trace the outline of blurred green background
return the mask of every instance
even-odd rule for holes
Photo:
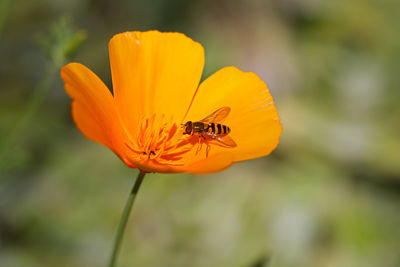
[[[268,84],[280,114],[284,129],[279,148],[268,157],[237,164],[223,172],[211,175],[147,175],[139,195],[126,234],[119,262],[121,266],[209,266],[338,267],[400,266],[400,89],[400,2],[396,0],[337,0],[215,1],[159,0],[149,1],[41,0],[23,1],[0,0],[0,266],[106,266],[120,215],[137,171],[128,168],[108,149],[83,137],[70,119],[70,100],[64,91],[59,74],[59,67],[69,61],[77,61],[89,67],[111,87],[107,42],[114,34],[129,30],[180,31],[202,43],[206,52],[205,78],[223,66],[232,65],[259,74]]]

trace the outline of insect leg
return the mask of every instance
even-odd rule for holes
[[[210,146],[207,142],[206,145],[207,145],[206,150],[206,156],[207,158],[209,153],[210,147]]]
[[[198,139],[198,144],[196,152],[196,156],[198,154],[202,147],[202,145],[201,138]]]

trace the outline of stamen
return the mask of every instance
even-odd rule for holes
[[[168,120],[164,114],[158,115],[153,114],[150,116],[143,117],[138,124],[138,131],[136,132],[136,136],[128,136],[128,140],[125,143],[136,159],[140,161],[151,161],[156,164],[172,166],[182,166],[187,162],[198,156],[203,156],[208,157],[209,153],[210,153],[212,141],[201,135],[187,136],[184,135],[184,127],[180,127],[172,116]],[[203,143],[206,146],[204,151]],[[203,155],[202,151],[206,152]]]
[[[194,144],[183,138],[183,131],[179,130],[180,129],[172,116],[168,120],[164,114],[162,114],[157,116],[154,114],[148,117],[143,117],[138,124],[138,131],[135,138],[126,142],[127,147],[138,157],[138,159],[143,161],[152,160],[160,164],[179,166],[184,165],[184,155],[192,150]]]

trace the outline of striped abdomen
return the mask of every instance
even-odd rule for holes
[[[209,134],[226,135],[230,133],[230,128],[227,126],[222,124],[216,123],[209,123],[206,132]]]

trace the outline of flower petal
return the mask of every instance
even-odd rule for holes
[[[94,141],[102,144],[108,147],[112,150],[130,167],[135,167],[129,162],[125,156],[126,146],[124,145],[122,136],[123,130],[119,121],[111,93],[101,80],[91,71],[86,67],[78,63],[71,63],[61,68],[61,76],[64,81],[66,93],[73,99],[72,108],[72,116],[77,126],[83,134]]]
[[[268,155],[278,144],[282,129],[277,111],[266,84],[255,74],[251,72],[244,72],[234,67],[227,67],[220,70],[208,78],[200,85],[186,120],[200,120],[220,108],[226,106],[230,107],[231,111],[227,118],[223,123],[231,128],[230,135],[238,145],[234,148],[226,148],[213,145],[210,151],[210,156],[224,152],[233,154],[233,161],[236,162],[264,156]]]
[[[115,35],[109,43],[109,49],[115,101],[120,115],[131,135],[137,131],[139,121],[145,117],[149,117],[156,112],[164,115],[168,118],[172,117],[179,122],[186,112],[198,85],[201,77],[204,64],[204,49],[200,44],[180,33],[161,33],[157,31],[147,32],[127,32]]]
[[[201,174],[212,173],[216,172],[221,171],[231,166],[233,162],[233,154],[228,152],[228,153],[224,152],[226,153],[217,153],[198,161],[196,161],[192,163],[185,167],[184,171],[190,173],[195,174]]]

